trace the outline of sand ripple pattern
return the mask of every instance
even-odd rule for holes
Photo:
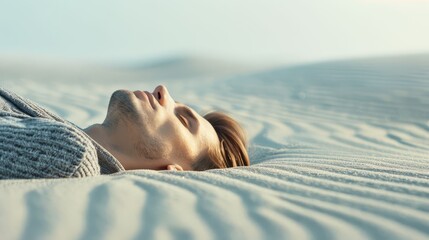
[[[152,72],[149,78],[138,78],[143,73],[127,72],[114,75],[106,73],[91,76],[95,81],[80,80],[75,82],[56,80],[3,79],[2,83],[84,127],[103,120],[111,91],[119,88],[138,89],[152,89],[159,82],[168,85],[173,96],[201,111],[214,108],[230,112],[244,124],[251,139],[250,154],[254,164],[250,167],[200,172],[177,172],[137,170],[111,176],[66,180],[0,181],[0,231],[4,239],[274,239],[429,239],[429,55],[421,55],[331,62],[278,68],[256,73],[249,72],[227,76],[190,76],[179,81],[164,71],[161,78]]]

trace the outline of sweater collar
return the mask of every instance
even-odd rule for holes
[[[121,171],[125,171],[124,167],[121,164],[117,159],[104,148],[88,135],[78,126],[64,119],[42,107],[30,100],[22,97],[14,93],[4,89],[0,88],[0,95],[2,96],[15,105],[19,110],[28,115],[32,117],[38,117],[50,119],[60,122],[77,129],[83,133],[92,143],[96,149],[99,163],[102,174],[108,174],[117,172]]]

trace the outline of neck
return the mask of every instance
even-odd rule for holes
[[[93,139],[98,143],[104,147],[104,148],[109,149],[110,143],[108,143],[108,130],[101,124],[94,124],[84,129],[85,134],[86,133]]]
[[[129,155],[123,154],[127,152],[126,146],[123,146],[119,143],[124,143],[127,141],[123,141],[121,134],[118,133],[118,131],[114,131],[104,124],[94,124],[84,129],[85,134],[86,133],[93,139],[110,153],[122,164],[125,169],[127,169],[126,162],[128,162]]]

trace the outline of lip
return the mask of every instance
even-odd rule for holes
[[[144,95],[142,91],[137,91],[139,90],[133,92],[136,97],[141,100],[145,99],[144,98]]]
[[[150,93],[146,91],[144,91],[144,93],[147,97],[152,108],[155,110],[156,108],[154,96]]]
[[[153,95],[146,91],[140,91],[138,90],[133,92],[136,97],[141,100],[148,100],[149,103],[154,110],[155,110],[156,106],[155,108],[154,98]]]

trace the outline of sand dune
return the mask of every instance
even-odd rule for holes
[[[20,65],[1,67],[0,85],[30,98],[83,127],[104,119],[110,94],[120,88],[152,90],[157,84],[167,84],[173,97],[203,112],[213,108],[229,112],[243,123],[251,140],[250,153],[253,166],[202,172],[178,172],[138,170],[116,175],[81,179],[35,180],[9,180],[0,182],[0,231],[3,239],[105,239],[387,239],[429,239],[429,55],[392,57],[348,60],[279,67],[264,70],[251,67],[230,65],[226,72],[223,64],[206,60],[179,58],[156,62],[151,65],[136,65],[120,68],[86,67],[81,69],[65,66],[68,71],[33,70]]]

